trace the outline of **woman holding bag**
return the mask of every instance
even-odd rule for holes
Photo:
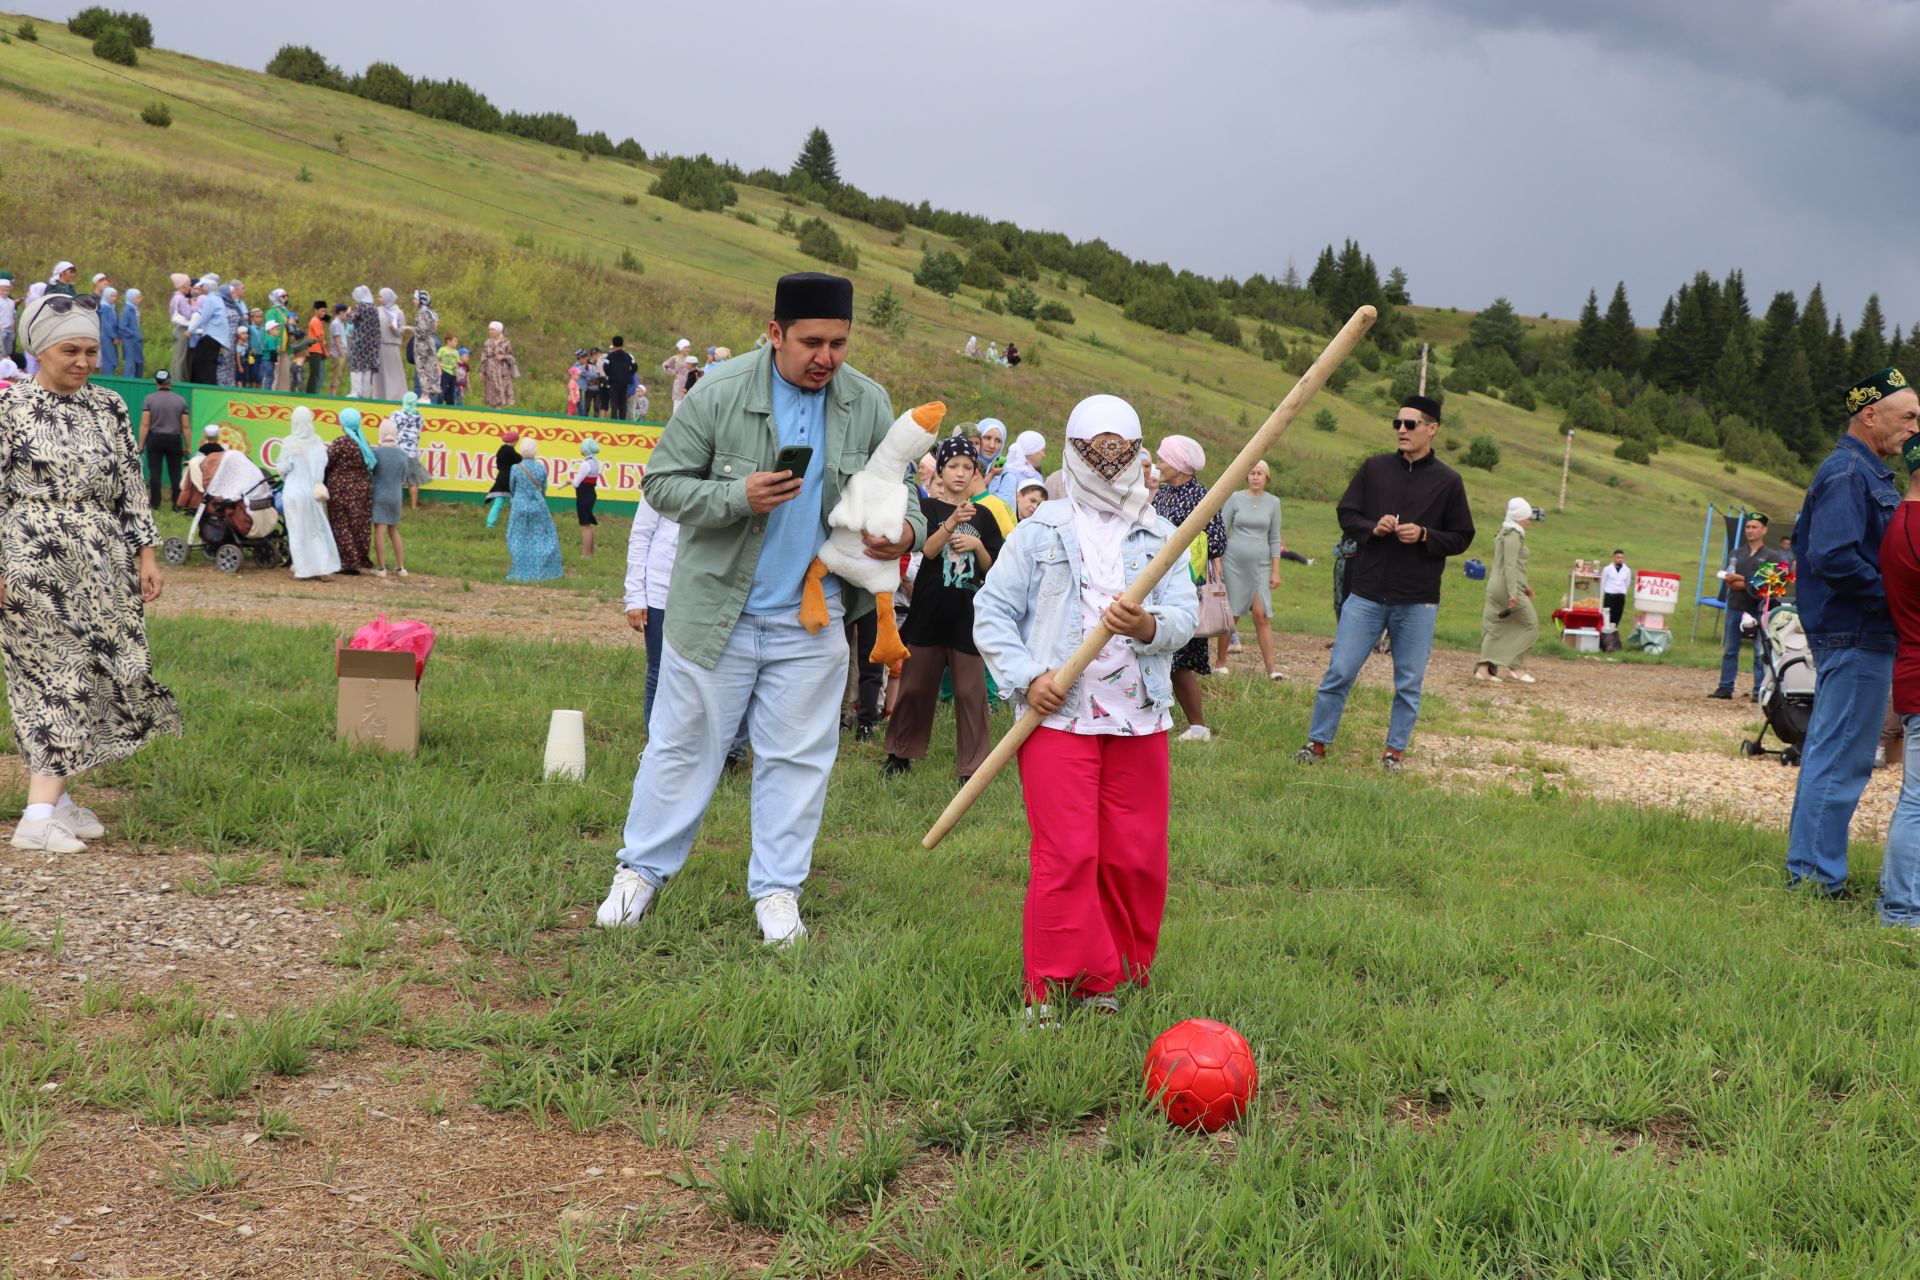
[[[1205,452],[1199,443],[1188,437],[1177,435],[1164,438],[1158,451],[1161,482],[1151,501],[1155,511],[1177,528],[1208,494],[1208,488],[1197,480],[1197,473],[1205,467]],[[1206,724],[1199,677],[1211,674],[1207,652],[1207,635],[1196,633],[1172,658],[1172,690],[1189,726],[1178,741],[1209,741],[1212,733]],[[1218,582],[1226,538],[1224,521],[1216,514],[1205,526],[1205,579]]]

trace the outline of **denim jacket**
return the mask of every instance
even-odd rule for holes
[[[1880,543],[1901,500],[1888,465],[1859,440],[1845,435],[1818,469],[1804,499],[1795,528],[1794,549],[1798,575],[1797,600],[1800,617],[1813,650],[1854,647],[1893,653],[1898,636],[1888,608],[1879,565]]]
[[[974,640],[1003,698],[1019,701],[1036,678],[1063,665],[1086,636],[1079,590],[1082,568],[1069,500],[1048,501],[1017,526],[988,573],[974,600]],[[1146,692],[1158,709],[1172,705],[1171,655],[1191,640],[1197,620],[1198,594],[1183,561],[1157,583],[1147,598],[1146,609],[1157,621],[1154,639],[1137,647]],[[1149,512],[1149,525],[1128,531],[1123,544],[1123,565],[1127,583],[1134,581],[1175,530],[1165,519]],[[1078,711],[1079,681],[1068,692],[1060,714],[1071,718]]]

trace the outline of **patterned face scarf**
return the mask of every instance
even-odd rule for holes
[[[1109,484],[1113,484],[1118,476],[1138,454],[1139,442],[1108,435],[1096,440],[1069,439],[1068,443],[1081,462],[1090,468]]]

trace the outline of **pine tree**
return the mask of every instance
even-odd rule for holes
[[[1392,268],[1383,289],[1383,298],[1387,304],[1395,306],[1405,306],[1410,304],[1410,295],[1407,275],[1403,268],[1397,266]]]
[[[1837,371],[1829,367],[1828,347],[1829,316],[1826,308],[1822,286],[1817,282],[1810,291],[1802,311],[1798,329],[1800,344],[1809,365],[1810,383],[1817,395],[1838,377]]]
[[[1768,408],[1770,420],[1781,439],[1802,458],[1811,461],[1819,459],[1831,448],[1832,442],[1824,428],[1807,355],[1796,340],[1781,381]]]
[[[1849,373],[1850,347],[1842,317],[1837,312],[1834,318],[1833,329],[1828,339],[1828,366],[1832,380],[1829,386],[1814,385],[1816,400],[1823,405],[1839,400],[1845,388],[1863,374]]]
[[[1517,362],[1520,357],[1524,328],[1510,302],[1504,297],[1498,297],[1485,309],[1475,315],[1469,326],[1467,338],[1476,349],[1502,349]]]
[[[827,134],[823,128],[815,127],[808,135],[792,167],[793,173],[806,175],[822,186],[831,189],[838,186],[840,182],[833,147]]]
[[[1670,371],[1673,348],[1673,331],[1676,320],[1676,302],[1670,294],[1664,305],[1645,363],[1646,374],[1653,383],[1663,388],[1672,386]]]
[[[1794,432],[1798,427],[1789,423],[1783,406],[1788,398],[1787,380],[1794,356],[1798,354],[1804,370],[1805,356],[1800,340],[1798,307],[1791,291],[1780,291],[1775,294],[1758,329],[1755,379],[1758,389],[1755,420],[1781,437],[1791,448],[1796,447]]]
[[[1754,370],[1746,334],[1742,326],[1729,327],[1722,353],[1715,363],[1707,390],[1710,403],[1724,413],[1736,413],[1749,417],[1754,403]]]
[[[1870,295],[1861,316],[1860,325],[1852,335],[1848,355],[1848,367],[1853,379],[1862,378],[1888,364],[1883,314],[1877,293]]]
[[[1600,315],[1597,303],[1597,290],[1590,289],[1588,298],[1581,311],[1577,328],[1572,341],[1570,355],[1575,367],[1586,370],[1600,368],[1602,356],[1601,350],[1604,340]]]
[[[1710,351],[1711,325],[1702,291],[1695,284],[1682,287],[1666,352],[1663,357],[1668,390],[1687,391],[1699,387],[1704,383],[1719,352]]]
[[[1303,286],[1296,266],[1293,257],[1289,255],[1285,273],[1280,283],[1281,287],[1289,291],[1299,291]]]
[[[1338,269],[1333,249],[1330,244],[1324,248],[1307,280],[1306,287],[1309,293],[1324,301],[1331,301],[1338,278]]]
[[[1901,326],[1896,326],[1889,341],[1886,355],[1887,363],[1897,368],[1901,366],[1904,360],[1904,342]]]
[[[1618,282],[1604,320],[1604,364],[1628,374],[1634,373],[1640,366],[1640,341],[1628,301],[1623,282]]]

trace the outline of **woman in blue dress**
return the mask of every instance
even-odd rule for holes
[[[540,582],[560,577],[564,573],[556,525],[546,502],[547,465],[537,457],[537,441],[524,433],[517,444],[521,461],[511,471],[507,537],[512,566],[506,580],[517,582]]]

